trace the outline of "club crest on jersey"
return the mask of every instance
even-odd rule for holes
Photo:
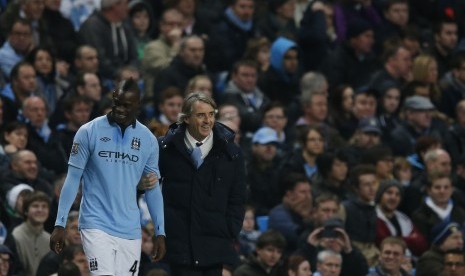
[[[138,150],[140,150],[140,138],[135,138],[135,136],[132,140],[131,145],[131,149]]]
[[[71,155],[76,155],[78,153],[79,143],[73,143],[71,150],[71,154],[70,152]]]

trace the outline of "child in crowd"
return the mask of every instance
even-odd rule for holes
[[[261,233],[257,230],[255,230],[255,209],[251,206],[246,206],[245,217],[244,216],[243,226],[241,231],[239,235],[240,251],[240,255],[241,259],[247,258],[255,249],[257,240]]]

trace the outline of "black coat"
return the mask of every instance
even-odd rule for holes
[[[234,132],[220,123],[216,123],[213,129],[213,147],[204,160],[203,164],[197,169],[191,159],[184,141],[186,128],[185,124],[170,126],[166,136],[159,138],[160,150],[160,158],[159,163],[164,201],[167,252],[166,259],[172,265],[182,265],[202,267],[223,264],[234,264],[237,260],[237,254],[233,248],[233,241],[240,231],[244,219],[245,189],[245,167],[242,153],[239,147],[234,144]]]

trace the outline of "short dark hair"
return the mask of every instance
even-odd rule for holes
[[[387,159],[385,158],[392,158],[393,156],[392,151],[389,147],[383,146],[375,146],[375,147],[368,149],[362,154],[361,161],[362,164],[372,164],[376,165],[377,162],[382,161]]]
[[[41,191],[34,191],[28,196],[24,199],[23,210],[24,218],[26,218],[26,214],[31,204],[35,202],[43,202],[47,203],[48,208],[50,208],[50,202],[51,200],[49,196],[45,193]]]
[[[275,230],[267,230],[259,236],[256,244],[256,248],[258,249],[262,249],[267,246],[273,246],[279,249],[284,250],[287,245],[286,239],[284,237],[281,233]]]
[[[432,31],[433,29],[433,34],[440,34],[444,26],[445,25],[449,24],[453,24],[457,25],[457,21],[454,20],[454,19],[447,17],[443,17],[443,18],[437,21],[433,24]]]
[[[8,35],[11,34],[14,27],[14,25],[16,25],[18,23],[22,25],[27,25],[29,28],[31,32],[31,36],[32,34],[32,28],[31,21],[25,18],[18,17],[14,19],[13,20],[9,26],[8,27],[7,31]]]
[[[376,170],[374,166],[372,165],[365,164],[361,164],[356,166],[355,166],[351,172],[350,178],[350,182],[353,188],[358,189],[359,187],[359,180],[360,176],[369,174],[374,175],[376,175]]]
[[[451,178],[449,174],[442,172],[438,171],[434,171],[428,174],[428,179],[426,183],[428,189],[432,188],[433,184],[436,180],[446,178],[450,180],[451,182]],[[452,186],[452,181],[451,184]]]
[[[288,117],[287,116],[287,111],[286,106],[281,103],[282,102],[276,101],[274,101],[267,104],[263,107],[263,114],[265,114],[271,110],[275,108],[279,108],[283,110],[284,116]]]
[[[282,181],[282,186],[284,190],[284,193],[288,191],[292,191],[296,186],[299,183],[305,182],[310,184],[308,180],[305,175],[301,173],[292,172],[288,174],[285,177]]]
[[[81,103],[85,103],[85,104],[90,106],[92,105],[92,101],[88,98],[80,95],[71,95],[65,99],[63,105],[63,107],[65,112],[72,112],[73,108],[78,104]]]
[[[347,155],[342,151],[338,151],[336,152],[325,152],[317,156],[316,161],[316,162],[318,169],[318,173],[320,173],[323,178],[325,178],[329,177],[330,173],[331,173],[333,164],[335,160],[339,160],[347,164],[349,163],[349,160]]]
[[[330,193],[323,193],[317,197],[314,202],[314,206],[315,208],[319,208],[320,205],[325,202],[332,201],[339,205],[339,199],[337,195]]]
[[[417,139],[414,149],[415,153],[420,157],[421,157],[421,153],[424,152],[428,151],[433,145],[440,145],[440,140],[434,136],[426,135],[427,136],[422,136]]]
[[[28,130],[26,123],[18,121],[11,121],[5,125],[2,132],[1,131],[2,135],[0,136],[0,140],[4,146],[7,143],[4,137],[6,133],[7,134],[19,129],[24,129]]]
[[[404,4],[409,5],[408,1],[406,0],[388,0],[388,2],[387,0],[383,6],[383,10],[384,12],[389,10],[393,5],[400,4]]]
[[[159,98],[159,104],[162,104],[167,100],[177,96],[183,98],[183,95],[181,90],[177,87],[173,86],[169,86],[161,91]]]
[[[322,127],[318,126],[303,126],[303,127],[299,132],[299,141],[302,147],[306,147],[305,146],[307,142],[307,138],[308,134],[312,131],[315,131],[320,134],[323,138],[324,139],[325,137],[324,132]]]
[[[407,246],[404,240],[398,237],[393,236],[389,236],[382,240],[382,241],[379,248],[382,250],[385,244],[395,244],[401,246],[404,253],[407,248]]]
[[[12,69],[9,77],[10,81],[17,80],[19,76],[19,72],[22,67],[24,67],[28,66],[34,68],[34,66],[29,62],[24,60],[15,64]],[[34,70],[35,72],[35,69]]]
[[[258,67],[257,62],[256,62],[253,60],[240,60],[236,62],[235,62],[232,68],[232,72],[233,74],[237,74],[239,70],[239,68],[244,66],[245,67],[251,67],[258,71]]]

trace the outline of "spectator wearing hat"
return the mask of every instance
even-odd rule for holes
[[[371,118],[366,118],[359,121],[357,129],[352,138],[350,142],[350,145],[342,150],[347,156],[349,168],[350,168],[360,163],[363,153],[367,150],[376,146],[380,145],[381,130],[378,125],[377,120],[373,117]]]
[[[427,186],[427,195],[417,210],[412,214],[412,219],[420,231],[427,237],[431,244],[433,244],[434,234],[432,230],[434,226],[442,222],[452,222],[463,223],[465,220],[465,210],[463,209],[455,202],[451,198],[453,191],[451,180],[449,175],[442,172],[432,172],[428,179]]]
[[[399,205],[402,199],[403,193],[403,188],[397,180],[382,181],[376,195],[375,202],[377,203],[376,208],[377,217],[376,226],[376,244],[381,246],[384,239],[390,236],[398,237],[404,241],[408,249],[416,256],[421,256],[428,248],[428,242],[424,236],[413,223],[409,217],[398,210]]]
[[[257,26],[261,34],[268,38],[270,41],[274,41],[278,36],[283,36],[291,38],[296,39],[297,35],[297,29],[296,24],[294,20],[295,4],[295,0],[268,0],[268,6],[269,12],[264,14],[263,18],[258,22]]]
[[[432,111],[436,109],[429,99],[421,96],[411,96],[405,100],[404,105],[405,117],[405,121],[403,122],[391,132],[391,147],[395,155],[408,155],[413,153],[416,140],[422,136],[430,135],[439,139],[442,140],[442,133],[446,133],[444,127],[437,121],[433,121],[432,116]]]
[[[416,275],[429,276],[437,276],[443,271],[444,263],[444,256],[447,251],[452,250],[458,250],[462,251],[464,242],[461,228],[459,224],[455,222],[451,222],[443,221],[434,227],[431,234],[431,248],[422,255],[417,264]]]
[[[3,244],[0,244],[0,274],[3,275],[22,275],[23,273],[22,269],[23,269],[21,264],[19,261],[17,254],[16,254],[7,246]]]
[[[24,221],[23,212],[23,203],[25,198],[31,194],[34,190],[32,187],[24,183],[20,183],[9,190],[6,195],[6,200],[7,204],[5,208],[9,217],[9,223],[8,228],[11,230],[20,224]]]
[[[356,88],[366,85],[372,73],[382,67],[373,52],[374,36],[373,26],[368,22],[362,19],[350,21],[347,28],[346,41],[338,46],[332,54],[330,54],[322,64],[321,70],[327,77],[331,87],[336,87],[342,84],[348,84]]]
[[[379,251],[375,244],[376,238],[376,226],[377,216],[375,208],[375,197],[379,184],[376,178],[376,172],[374,166],[370,165],[358,165],[351,170],[350,182],[355,193],[354,197],[342,202],[340,216],[345,223],[345,228],[352,242],[362,253],[365,257],[370,267],[376,265],[379,255]]]
[[[342,263],[340,269],[340,275],[344,276],[359,275],[365,275],[368,271],[368,266],[364,257],[358,249],[352,245],[350,238],[345,230],[343,221],[337,218],[330,218],[324,222],[321,226],[317,228],[310,233],[307,232],[305,242],[301,243],[298,253],[306,257],[314,271],[321,260],[317,259],[321,252],[329,250],[341,255]]]
[[[310,184],[304,175],[296,173],[288,174],[281,184],[284,190],[284,195],[282,199],[282,203],[273,208],[269,213],[269,228],[277,230],[286,238],[287,244],[286,252],[291,253],[297,249],[299,237],[302,233],[311,217],[313,201]]]
[[[282,195],[279,189],[279,178],[278,161],[276,157],[277,149],[277,145],[279,141],[276,131],[268,127],[263,127],[256,131],[252,139],[251,159],[247,166],[247,171],[246,178],[248,189],[248,202],[255,208],[257,216],[268,215],[269,210],[270,210],[281,202]]]
[[[374,271],[370,272],[367,276],[383,276],[390,275],[407,276],[412,275],[406,271],[402,267],[403,260],[407,249],[406,243],[402,239],[395,237],[386,237],[382,242],[380,246],[380,254],[379,265],[374,268]]]

